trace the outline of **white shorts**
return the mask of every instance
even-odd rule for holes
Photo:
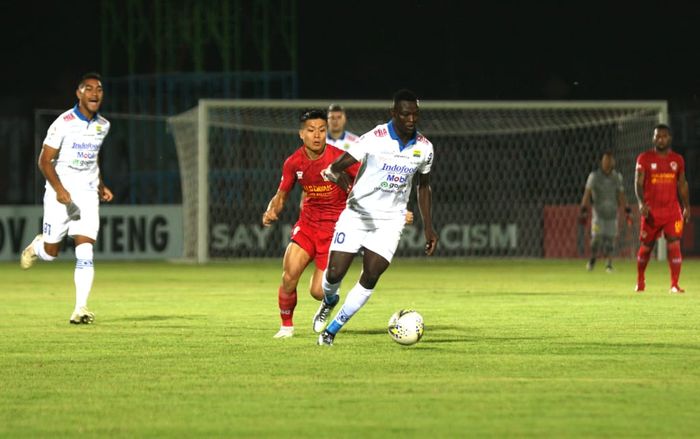
[[[44,207],[43,225],[42,229],[44,242],[49,243],[57,243],[62,241],[66,235],[71,236],[84,236],[96,240],[99,229],[99,200],[97,191],[69,191],[73,202],[80,208],[80,220],[71,221],[68,215],[67,206],[57,201],[55,192],[52,188],[48,187],[45,192],[43,203]]]
[[[390,262],[400,241],[401,235],[405,225],[405,215],[395,219],[370,219],[346,208],[341,214],[335,226],[335,231],[329,250],[351,253],[357,253],[362,247],[378,254]]]

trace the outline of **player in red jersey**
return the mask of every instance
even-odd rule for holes
[[[640,239],[641,243],[638,254],[637,263],[638,272],[636,290],[641,293],[645,288],[645,270],[655,242],[662,232],[667,240],[667,252],[671,281],[670,293],[683,293],[684,291],[678,284],[682,261],[680,241],[684,225],[690,218],[689,188],[685,175],[685,165],[683,157],[671,150],[671,130],[667,125],[661,124],[655,127],[653,138],[654,149],[641,153],[637,159],[635,181],[635,189],[641,217]],[[682,210],[678,199],[680,195]]]
[[[285,160],[280,184],[262,217],[263,226],[269,226],[278,219],[290,192],[296,183],[300,184],[303,190],[303,197],[299,219],[292,229],[291,240],[284,255],[282,282],[278,290],[278,300],[282,325],[275,338],[285,338],[293,336],[293,312],[297,302],[297,285],[304,270],[313,259],[316,266],[310,285],[310,293],[316,300],[321,300],[323,296],[321,285],[322,276],[327,264],[328,250],[337,218],[345,207],[347,193],[335,184],[322,180],[321,171],[330,165],[343,151],[331,145],[326,145],[327,125],[327,113],[322,110],[308,110],[301,114],[299,135],[304,144]],[[346,170],[353,181],[359,165]]]

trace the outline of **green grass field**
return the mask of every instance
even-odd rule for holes
[[[163,263],[111,263],[99,261],[90,306],[96,314],[95,325],[68,325],[73,297],[71,262],[43,263],[24,273],[16,263],[0,265],[0,437],[292,437],[296,438],[479,437],[700,437],[700,260],[685,260],[681,282],[688,294],[668,295],[668,265],[653,261],[648,269],[646,294],[634,294],[635,268],[631,261],[619,261],[615,273],[585,272],[585,261],[397,259],[385,274],[371,300],[339,334],[333,347],[318,347],[309,322],[318,305],[306,292],[307,276],[303,278],[295,317],[296,337],[284,340],[271,339],[279,326],[275,293],[281,273],[280,261],[245,261],[198,266]],[[392,342],[384,329],[389,316],[398,308],[417,308],[426,320],[426,334],[419,344],[405,348]],[[357,261],[341,290],[344,294],[358,278]]]

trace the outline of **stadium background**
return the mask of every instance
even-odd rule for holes
[[[700,76],[693,56],[691,25],[699,19],[697,8],[651,4],[643,10],[622,5],[569,4],[504,2],[500,4],[443,2],[438,5],[422,1],[361,3],[351,9],[323,2],[197,1],[153,2],[104,0],[87,9],[79,1],[48,5],[30,16],[10,2],[3,16],[3,52],[12,62],[5,71],[0,106],[0,150],[5,157],[0,172],[0,203],[4,206],[36,206],[40,201],[42,180],[34,164],[45,130],[56,114],[72,105],[76,78],[89,69],[103,72],[107,95],[103,112],[115,125],[103,151],[103,173],[114,190],[118,206],[181,205],[182,199],[180,164],[167,117],[190,110],[200,98],[314,100],[352,102],[365,99],[387,100],[396,88],[411,87],[425,102],[441,100],[541,100],[545,101],[664,100],[669,104],[669,121],[674,129],[674,148],[686,157],[692,202],[696,202],[700,184],[696,169],[700,152]],[[520,169],[509,161],[501,173],[487,172],[501,157],[486,141],[471,149],[468,162],[476,165],[462,169],[457,164],[467,156],[458,154],[445,171],[463,176],[449,189],[456,204],[462,200],[460,192],[482,192],[485,199],[503,198],[505,211],[517,210],[523,194],[539,193],[560,206],[577,204],[587,175],[609,136],[583,137],[571,152],[543,149],[542,156],[527,156],[529,177],[515,178]],[[245,217],[256,218],[274,189],[275,162],[254,188],[255,196],[242,206]],[[545,256],[541,227],[532,226],[528,246],[518,253],[475,250],[468,255]],[[111,223],[117,225],[144,222],[139,231],[139,240],[155,242],[156,217],[116,216]],[[10,210],[0,225],[4,255],[15,254],[17,225]],[[124,258],[154,257],[153,247],[109,239],[113,248],[134,247],[119,254]],[[466,216],[486,216],[488,225],[501,213],[497,203],[465,209],[465,224],[480,221]],[[692,223],[683,243],[686,256],[700,253]],[[282,157],[297,144],[294,134],[276,138]],[[275,256],[276,245],[261,253],[230,253],[219,256]],[[629,160],[623,160],[629,200],[633,198]],[[564,176],[572,178],[562,190],[557,184]],[[121,234],[123,229],[104,228],[103,233]],[[547,222],[538,213],[529,220]],[[295,210],[286,212],[287,222],[293,219]],[[560,153],[563,161],[548,162]],[[445,255],[460,254],[443,249]],[[234,181],[227,190],[236,191]]]

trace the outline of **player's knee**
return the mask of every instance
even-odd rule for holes
[[[379,280],[380,273],[374,273],[363,270],[362,274],[360,278],[360,285],[364,288],[369,290],[374,289]]]
[[[44,243],[44,250],[49,256],[54,257],[54,258],[58,256],[60,249],[60,243],[52,244],[54,243]]]
[[[319,301],[323,299],[324,295],[323,291],[321,288],[317,289],[312,288],[309,292],[311,296],[315,299]]]
[[[75,246],[75,256],[78,261],[82,261],[86,264],[92,266],[94,254],[93,253],[93,244],[89,243],[83,243]]]

